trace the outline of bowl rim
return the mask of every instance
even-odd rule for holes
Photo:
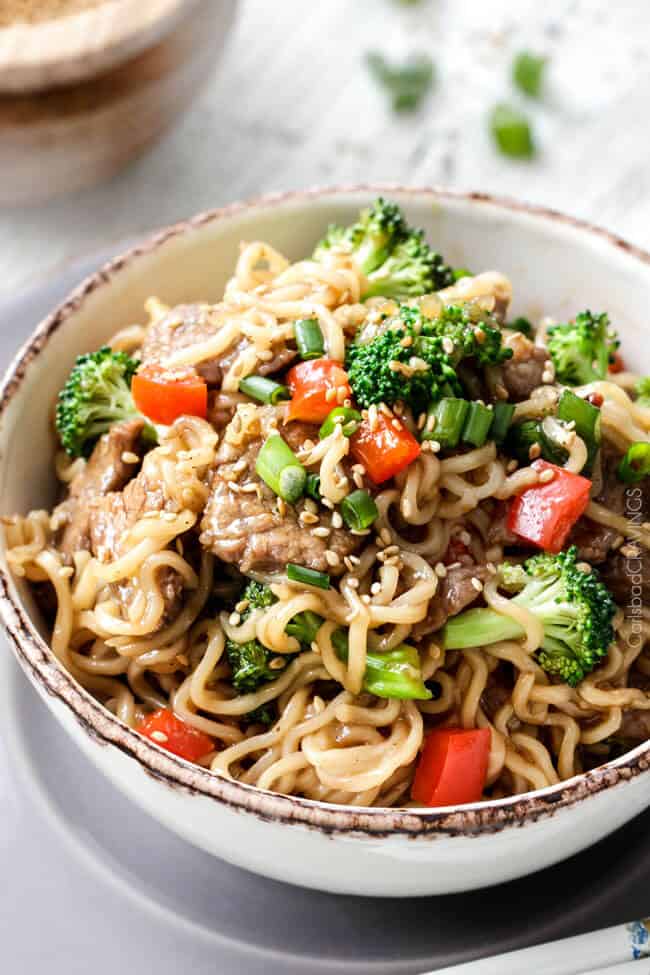
[[[135,732],[105,708],[64,669],[36,629],[15,591],[7,566],[0,564],[0,620],[21,665],[41,693],[60,702],[93,744],[113,745],[145,771],[174,790],[203,797],[267,821],[309,828],[330,835],[347,834],[370,839],[402,834],[412,838],[466,837],[518,827],[552,817],[562,808],[574,807],[586,799],[636,778],[650,767],[650,740],[611,762],[553,786],[512,797],[438,809],[400,809],[335,805],[262,790],[188,763]],[[520,213],[542,223],[578,230],[650,268],[650,253],[603,228],[545,206],[528,203],[496,194],[443,187],[410,187],[392,183],[362,183],[267,194],[203,212],[159,230],[109,261],[82,281],[34,330],[8,367],[0,385],[0,434],[7,408],[25,380],[30,365],[45,348],[50,337],[100,288],[110,288],[116,275],[140,257],[149,255],[175,236],[187,234],[213,222],[295,203],[307,204],[322,197],[344,197],[359,194],[397,194],[492,207],[509,215]]]

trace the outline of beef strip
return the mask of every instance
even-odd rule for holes
[[[141,519],[145,512],[171,510],[175,508],[167,501],[161,484],[150,479],[144,467],[137,476],[127,484],[123,491],[115,491],[91,500],[88,514],[91,548],[94,555],[102,561],[114,561],[121,553],[121,541],[125,534]],[[163,621],[169,621],[180,611],[183,584],[181,576],[174,569],[164,566],[158,571],[157,581],[162,593],[165,605]],[[130,605],[138,589],[131,580],[126,579],[112,585],[112,591],[124,608]]]
[[[181,349],[207,341],[217,334],[222,323],[211,318],[210,305],[191,304],[177,306],[149,326],[141,350],[141,359],[146,364],[163,361],[173,353]],[[244,337],[217,356],[197,364],[196,369],[209,385],[219,386],[225,374],[240,353],[250,345],[249,340]],[[296,350],[280,345],[274,349],[274,357],[267,362],[260,362],[254,371],[263,375],[271,374],[288,366],[297,355]]]
[[[71,564],[74,551],[90,549],[90,506],[93,500],[123,488],[138,468],[142,453],[140,434],[144,425],[142,420],[136,419],[113,426],[107,434],[100,438],[84,468],[70,483],[68,497],[56,508],[55,513],[62,523],[57,540],[57,546],[62,553],[66,562]],[[124,461],[125,452],[137,455],[137,461]]]
[[[440,629],[446,622],[448,618],[456,615],[474,602],[480,595],[472,582],[473,577],[482,582],[487,578],[487,567],[473,563],[466,563],[448,568],[446,576],[440,580],[437,590],[429,604],[427,616],[413,627],[412,637],[417,640]]]
[[[516,402],[528,399],[533,391],[543,383],[542,377],[549,360],[549,353],[544,347],[536,345],[529,339],[521,333],[513,333],[505,340],[504,345],[513,349],[513,356],[501,365],[501,374],[502,382],[509,395],[510,399]]]
[[[644,741],[650,738],[650,710],[633,709],[623,711],[621,724],[615,735],[616,738],[620,738],[634,742],[639,742]]]
[[[317,525],[300,525],[299,515],[305,506],[303,501],[287,506],[285,512],[280,515],[276,496],[255,472],[256,458],[273,421],[281,418],[284,412],[274,406],[257,409],[258,422],[242,445],[228,442],[228,429],[218,449],[210,484],[210,496],[203,515],[200,542],[226,563],[235,563],[243,574],[283,572],[288,562],[327,572],[337,571],[329,565],[325,555],[326,550],[334,551],[341,559],[358,550],[363,543],[362,537],[352,535],[347,529],[331,528],[331,512],[321,509],[319,524],[330,529],[328,538],[316,537],[311,530]],[[318,427],[299,422],[293,422],[284,426],[278,422],[278,431],[295,451],[307,439],[318,441]],[[240,471],[234,467],[243,460],[246,466]],[[241,489],[252,485],[256,489],[249,492]]]

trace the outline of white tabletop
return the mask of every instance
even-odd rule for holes
[[[0,296],[24,288],[62,262],[209,207],[268,191],[353,181],[394,181],[413,185],[443,183],[495,191],[553,205],[613,228],[640,244],[650,243],[650,199],[646,199],[650,151],[647,128],[650,75],[646,67],[650,32],[648,5],[641,0],[552,0],[551,4],[532,0],[424,0],[412,8],[393,0],[333,0],[307,5],[301,0],[241,0],[240,15],[224,56],[208,87],[187,116],[150,154],[107,185],[32,210],[0,210]],[[513,163],[496,154],[487,135],[486,114],[497,99],[514,97],[508,76],[512,54],[526,46],[550,56],[547,94],[540,106],[529,102],[541,149],[537,162]],[[410,49],[426,50],[437,62],[438,86],[416,115],[394,116],[367,73],[362,56],[372,48],[398,57]]]

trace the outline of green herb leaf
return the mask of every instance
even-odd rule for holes
[[[545,57],[536,55],[528,51],[522,51],[514,58],[512,66],[512,80],[516,87],[529,96],[536,98],[540,96],[547,61]]]
[[[366,56],[366,64],[371,75],[386,91],[390,97],[393,110],[397,112],[406,112],[416,110],[424,97],[432,87],[435,79],[435,68],[432,60],[427,54],[414,54],[400,64],[392,63],[380,52],[368,52]]]
[[[527,118],[519,109],[504,103],[500,103],[495,106],[490,115],[489,123],[492,136],[499,151],[506,156],[519,159],[531,159],[536,155],[536,149],[530,124]]]

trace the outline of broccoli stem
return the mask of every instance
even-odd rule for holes
[[[447,649],[465,649],[489,644],[510,639],[517,639],[525,635],[525,630],[519,623],[512,618],[488,608],[476,608],[467,610],[459,615],[449,619],[442,632],[443,645]]]
[[[409,700],[429,700],[433,695],[423,682],[419,655],[415,647],[403,644],[391,650],[381,653],[369,651],[366,657],[366,668],[363,684],[363,689],[381,698]],[[343,662],[347,662],[349,649],[347,634],[340,629],[332,634],[331,641],[338,656]]]

